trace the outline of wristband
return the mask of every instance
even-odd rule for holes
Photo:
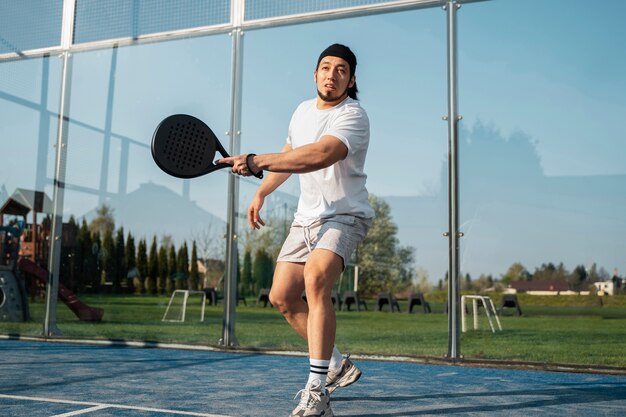
[[[246,165],[249,171],[256,177],[260,179],[264,178],[263,177],[263,170],[261,170],[256,173],[254,173],[249,163],[249,158],[257,155],[253,153],[251,153],[246,156]]]

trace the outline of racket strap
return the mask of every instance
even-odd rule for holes
[[[246,164],[249,171],[256,177],[260,179],[264,178],[263,177],[263,170],[258,171],[260,172],[254,173],[250,165],[249,160],[252,157],[257,155],[253,153],[251,153],[246,156]]]

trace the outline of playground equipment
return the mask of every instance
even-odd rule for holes
[[[16,227],[0,226],[0,321],[18,322],[22,322],[29,319],[29,312],[24,281],[18,278],[16,263],[18,257],[20,232]]]
[[[102,320],[104,310],[100,308],[91,307],[79,300],[73,292],[59,282],[59,297],[81,321],[94,321],[98,322]],[[20,258],[18,262],[18,269],[22,274],[33,277],[36,281],[38,285],[46,286],[48,281],[48,271],[26,258]]]
[[[45,264],[48,258],[49,250],[48,238],[50,234],[50,222],[46,218],[40,225],[37,220],[37,216],[39,213],[48,215],[52,214],[52,201],[44,192],[28,190],[19,188],[0,206],[0,225],[4,225],[4,215],[22,217],[20,232],[20,243],[18,256],[26,257],[41,265]],[[28,214],[32,216],[30,225],[27,220]]]
[[[30,291],[47,287],[49,272],[42,266],[47,264],[49,253],[49,241],[50,233],[49,220],[37,225],[37,213],[49,213],[51,204],[50,200],[44,193],[21,189],[17,189],[11,197],[0,206],[0,321],[22,322],[30,319],[26,286],[29,281],[36,285],[30,285]],[[81,321],[101,321],[104,313],[103,309],[91,307],[80,301],[73,292],[59,282],[59,297]],[[21,216],[24,220],[16,222],[16,226],[3,226],[4,215]],[[27,216],[32,211],[32,224],[28,224],[26,220]]]

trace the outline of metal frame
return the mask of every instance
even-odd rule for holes
[[[237,27],[245,31],[275,27],[349,18],[444,6],[448,0],[398,0],[375,4],[345,8],[332,9],[314,12],[250,20],[244,20],[245,0],[231,0],[231,8],[238,3],[244,3],[240,8],[242,14],[240,22],[236,23],[232,18],[230,23],[219,24],[207,26],[141,35],[134,37],[115,38],[99,41],[65,44],[62,38],[61,45],[23,51],[0,54],[0,61],[19,60],[29,58],[37,58],[46,55],[59,55],[66,51],[77,52],[106,49],[116,46],[120,47],[211,35],[231,33],[233,28]],[[493,0],[455,0],[459,4],[464,4],[489,1]],[[64,10],[67,3],[75,4],[75,0],[64,0]]]
[[[459,258],[459,238],[464,235],[459,230],[459,198],[458,175],[458,122],[463,118],[458,114],[457,85],[457,43],[456,14],[461,5],[457,0],[449,0],[444,7],[447,19],[448,109],[448,114],[444,118],[448,125],[448,142],[449,148],[448,163],[449,179],[448,196],[448,230],[444,235],[448,236],[449,256],[448,283],[448,348],[447,357],[455,361],[461,358],[460,347],[460,333],[459,324],[460,314],[459,305],[460,301]]]
[[[228,186],[227,232],[226,263],[226,270],[224,294],[224,310],[222,332],[222,337],[218,343],[227,347],[237,346],[238,342],[235,335],[235,331],[237,296],[237,260],[238,256],[237,233],[237,220],[239,193],[239,178],[235,175],[229,175]],[[231,0],[231,20],[233,24],[233,29],[231,33],[232,41],[232,54],[231,63],[232,67],[231,84],[231,117],[229,134],[231,138],[229,151],[231,155],[237,155],[240,151],[242,96],[243,48],[243,31],[241,27],[245,11],[245,0]]]
[[[75,0],[64,0],[61,45],[65,50],[62,55],[63,60],[59,112],[59,118],[57,135],[53,200],[53,217],[51,233],[50,251],[48,267],[50,274],[47,286],[45,315],[43,332],[44,336],[53,336],[61,333],[57,326],[56,313],[59,285],[59,279],[63,217],[64,196],[69,120],[72,68],[72,58],[69,49],[73,37]]]
[[[177,39],[228,33],[232,36],[232,73],[231,88],[230,153],[239,154],[240,142],[243,53],[243,36],[245,31],[290,25],[442,6],[447,13],[448,113],[444,118],[448,124],[449,158],[449,220],[448,231],[444,233],[449,243],[449,271],[448,312],[449,340],[447,357],[454,361],[461,358],[460,350],[459,303],[459,239],[463,234],[459,231],[458,172],[458,123],[461,118],[458,114],[457,106],[456,13],[461,4],[488,1],[484,0],[400,0],[383,3],[245,21],[245,0],[231,0],[231,19],[230,23],[160,33],[77,44],[72,43],[76,0],[64,0],[61,44],[57,46],[13,53],[0,54],[0,62],[47,56],[60,55],[63,60],[60,100],[60,110],[56,149],[56,163],[54,183],[54,214],[49,268],[51,272],[47,292],[44,334],[52,336],[59,333],[56,324],[56,297],[59,277],[62,221],[65,181],[66,149],[68,131],[72,64],[72,54],[76,52],[173,40]],[[228,187],[228,224],[227,237],[225,301],[222,338],[219,343],[225,346],[237,346],[234,328],[235,319],[237,276],[237,221],[239,185],[237,176],[230,175]]]

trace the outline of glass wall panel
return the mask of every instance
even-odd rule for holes
[[[63,0],[30,0],[28,1],[6,1],[0,2],[0,54],[12,52],[21,52],[34,49],[57,46],[60,44]]]
[[[147,1],[135,0],[131,1],[123,0],[116,0],[104,2],[96,0],[78,0],[76,6],[75,43],[79,43],[127,37],[136,37],[141,35],[228,23],[230,19],[230,0],[214,0],[210,1],[194,0],[185,0],[173,2],[165,0]]]
[[[63,253],[61,281],[76,292],[85,306],[83,312],[72,312],[60,301],[58,306],[59,326],[64,335],[74,337],[105,338],[216,343],[221,333],[221,306],[208,306],[204,324],[200,320],[200,301],[205,289],[218,288],[221,295],[221,280],[224,270],[227,175],[224,170],[197,179],[183,180],[169,176],[158,169],[151,156],[150,146],[153,133],[160,121],[171,114],[191,114],[203,120],[219,133],[224,144],[228,148],[228,138],[221,134],[228,130],[230,115],[230,36],[223,35],[73,54],[70,103],[70,118],[65,185],[64,221],[74,224],[75,245]],[[185,322],[181,324],[183,293],[177,293],[166,319],[175,321],[162,322],[174,290],[191,291]],[[98,308],[103,310],[102,322],[96,324],[80,318],[82,314],[99,316]]]
[[[27,267],[47,268],[48,240],[52,206],[51,201],[53,195],[54,157],[59,102],[60,60],[56,57],[40,58],[0,63],[0,190],[0,333],[40,334],[42,329],[46,280],[18,268],[17,256],[24,258],[22,264]]]
[[[447,244],[441,234],[447,228],[446,125],[441,119],[446,111],[445,15],[439,8],[247,32],[245,39],[242,152],[267,153],[280,151],[286,142],[291,115],[300,102],[317,97],[313,76],[319,54],[332,43],[339,42],[351,46],[358,59],[356,74],[360,102],[370,118],[371,136],[366,166],[367,187],[377,208],[378,218],[369,235],[336,284],[336,290],[340,299],[355,288],[355,274],[358,278],[357,289],[369,309],[358,312],[353,304],[350,311],[338,312],[338,345],[340,349],[372,353],[416,354],[441,356],[445,351],[447,336],[446,317],[442,313],[445,293],[438,288],[447,268]],[[267,224],[262,230],[250,231],[244,216],[260,181],[253,179],[241,181],[240,206],[240,251],[246,294],[256,300],[261,289],[270,285],[271,270],[266,274],[262,266],[266,255],[274,262],[297,206],[300,191],[298,177],[294,175],[267,198],[261,213]],[[282,320],[279,313],[261,305],[248,316],[239,316],[238,329],[254,326],[254,318],[267,315],[278,322],[264,337],[255,332],[239,332],[240,343],[304,349],[303,341]],[[411,293],[423,292],[436,314],[409,315],[376,311],[379,292],[388,292],[395,296],[403,313],[408,309],[408,298]],[[252,275],[246,273],[246,262],[251,262]]]
[[[622,17],[626,6],[617,0],[599,6],[591,1],[520,1],[506,0],[466,5],[459,12],[460,113],[464,115],[460,137],[461,217],[465,236],[462,240],[462,268],[464,288],[468,293],[490,293],[498,307],[502,305],[503,292],[516,296],[524,317],[517,317],[517,308],[504,308],[503,333],[467,331],[461,348],[467,356],[554,362],[625,365],[618,338],[626,329],[623,288],[626,265],[626,134],[620,122],[626,118],[626,60],[623,55],[625,30]]]

